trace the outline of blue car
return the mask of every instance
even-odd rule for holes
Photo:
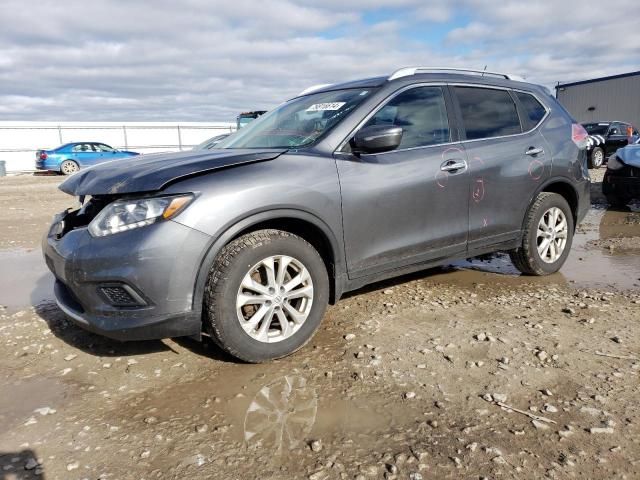
[[[38,150],[36,153],[36,169],[59,172],[65,175],[70,175],[77,172],[82,168],[117,159],[128,158],[139,155],[138,153],[130,151],[124,151],[115,149],[103,143],[91,142],[75,142],[66,144],[51,150]]]

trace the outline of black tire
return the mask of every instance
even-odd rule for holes
[[[287,356],[304,346],[312,337],[319,326],[327,308],[329,295],[329,281],[326,267],[323,260],[313,246],[299,236],[284,231],[268,229],[256,231],[242,236],[225,246],[219,254],[211,267],[205,290],[204,303],[204,320],[205,326],[215,342],[224,350],[238,359],[252,363],[258,363]],[[313,285],[313,298],[308,316],[296,332],[289,337],[274,343],[264,343],[254,338],[242,329],[236,310],[236,300],[241,282],[246,274],[260,261],[273,255],[287,255],[301,262],[310,274]]]
[[[605,157],[604,150],[600,147],[595,147],[589,156],[588,167],[594,169],[599,169],[604,163]]]
[[[631,199],[623,196],[619,196],[614,194],[605,195],[607,201],[611,207],[618,208],[623,208],[627,206]]]
[[[574,232],[574,219],[570,208],[566,200],[559,194],[547,192],[542,192],[537,196],[528,209],[525,219],[521,246],[509,252],[510,257],[516,268],[524,274],[539,276],[547,275],[557,272],[563,265],[570,251]],[[559,208],[565,216],[567,223],[567,234],[566,243],[561,255],[554,263],[548,263],[543,260],[538,252],[537,235],[538,226],[543,215],[553,207]]]
[[[80,169],[78,163],[72,160],[65,160],[61,163],[60,168],[60,172],[64,175],[71,175],[78,172]]]

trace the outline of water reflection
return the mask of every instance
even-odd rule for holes
[[[284,449],[292,449],[299,445],[310,432],[316,420],[318,398],[315,389],[307,384],[307,380],[300,376],[287,375],[262,387],[256,395],[247,410],[244,423],[244,438],[248,445],[266,446],[273,447],[278,453]]]

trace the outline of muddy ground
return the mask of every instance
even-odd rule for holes
[[[51,300],[51,282],[36,248],[52,214],[73,204],[73,199],[54,190],[60,178],[0,177],[0,340],[3,352],[0,373],[0,479],[134,479],[205,478],[246,479],[503,478],[640,478],[640,208],[618,211],[608,210],[594,183],[594,207],[578,232],[570,259],[561,273],[540,280],[518,276],[505,255],[464,262],[368,287],[345,298],[329,310],[319,332],[308,346],[289,358],[263,365],[243,365],[222,354],[212,343],[181,339],[123,344],[86,333],[69,322]]]

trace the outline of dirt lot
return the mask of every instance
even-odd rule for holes
[[[0,479],[142,479],[192,478],[329,479],[557,478],[640,479],[640,209],[608,211],[594,183],[594,207],[579,230],[570,259],[561,273],[540,280],[518,276],[505,255],[465,262],[376,285],[350,295],[329,310],[321,329],[309,345],[291,357],[264,365],[238,364],[207,341],[201,344],[187,339],[122,344],[89,334],[69,323],[51,300],[51,282],[36,248],[52,214],[73,204],[73,199],[54,190],[60,178],[0,177],[0,341],[4,352],[0,372]]]

